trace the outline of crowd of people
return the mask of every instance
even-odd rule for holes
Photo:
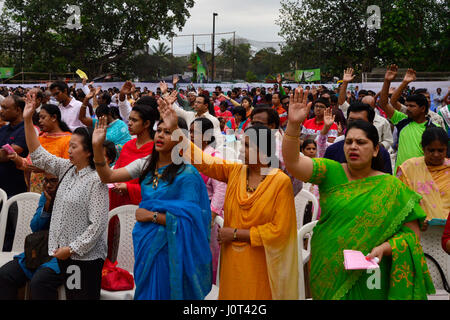
[[[179,89],[177,76],[171,85],[161,81],[155,93],[126,80],[121,88],[104,89],[83,78],[80,89],[61,80],[33,89],[0,87],[0,148],[0,186],[9,197],[29,191],[41,194],[39,204],[30,226],[33,232],[48,230],[48,257],[38,266],[31,269],[27,263],[27,253],[21,253],[0,268],[0,299],[16,299],[20,288],[29,282],[31,299],[58,299],[58,289],[68,277],[67,269],[75,264],[81,271],[81,287],[65,288],[68,299],[99,299],[104,260],[117,260],[118,218],[107,219],[109,210],[128,204],[138,205],[133,233],[135,300],[205,299],[220,273],[219,300],[299,299],[298,221],[303,214],[296,212],[294,198],[304,188],[320,199],[319,217],[312,237],[308,295],[315,299],[425,299],[436,290],[422,248],[440,248],[441,255],[450,254],[450,159],[450,88],[445,96],[439,88],[434,97],[435,111],[431,110],[430,92],[425,88],[409,88],[416,79],[414,70],[409,69],[398,88],[390,87],[398,72],[397,65],[389,65],[379,92],[347,88],[355,76],[352,68],[345,69],[341,85],[333,91],[321,86],[284,85],[279,75],[273,88],[237,88],[225,93],[219,85],[212,92],[199,88]],[[348,249],[362,251],[368,260],[379,261],[381,286],[368,288],[369,273],[345,270],[343,251]],[[11,251],[19,209],[14,205],[9,208],[3,251]],[[427,242],[427,230],[440,227],[444,231],[438,242]],[[217,215],[223,218],[222,228],[215,223]]]

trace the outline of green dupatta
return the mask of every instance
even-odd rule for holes
[[[420,243],[416,235],[410,228],[403,226],[404,223],[418,219],[422,222],[426,216],[419,204],[421,196],[408,188],[399,180],[389,175],[379,175],[349,182],[340,163],[325,159],[315,159],[313,176],[311,182],[319,185],[322,215],[319,222],[315,228],[311,244],[311,287],[313,299],[427,299],[427,294],[434,293],[434,288]],[[364,270],[346,271],[344,267],[343,249],[358,250],[366,254],[385,241],[389,241],[392,248],[392,257],[384,257],[380,263],[381,283],[379,290],[369,290],[367,280],[371,275]]]

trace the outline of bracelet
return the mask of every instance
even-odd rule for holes
[[[157,222],[158,212],[154,212],[152,222],[156,224],[157,224]]]
[[[106,165],[107,164],[106,161],[100,162],[98,162],[94,161],[94,163],[96,166],[100,166],[101,167]]]
[[[233,234],[233,241],[236,241],[237,239],[237,228],[235,228]]]
[[[284,136],[286,139],[291,140],[298,142],[298,141],[300,137],[297,137],[286,134],[284,134]]]
[[[69,246],[69,251],[70,255],[73,255],[75,253],[73,249]]]

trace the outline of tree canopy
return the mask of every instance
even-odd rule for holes
[[[74,2],[65,0],[5,0],[4,12],[0,19],[0,49],[4,52],[8,52],[8,56],[2,55],[0,59],[11,59],[4,62],[14,62],[17,69],[20,65],[20,52],[22,47],[24,70],[30,71],[72,72],[79,68],[85,70],[90,75],[97,75],[115,70],[118,64],[122,64],[130,59],[135,59],[136,51],[144,49],[150,39],[159,39],[160,36],[171,35],[174,28],[181,29],[190,15],[188,9],[193,7],[195,0],[163,0],[150,2],[139,0],[99,0],[95,1],[79,0],[75,3],[80,9],[80,28],[68,28],[72,13],[67,10]],[[22,25],[22,35],[19,33]]]

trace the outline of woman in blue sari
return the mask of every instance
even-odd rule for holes
[[[186,300],[203,299],[211,291],[212,275],[212,258],[209,246],[211,218],[210,203],[205,185],[198,171],[192,166],[176,160],[178,154],[174,147],[178,142],[171,139],[172,133],[161,120],[158,125],[154,140],[155,144],[151,156],[137,160],[122,168],[113,171],[106,165],[102,150],[102,144],[106,135],[107,123],[105,118],[101,118],[96,126],[93,137],[94,158],[98,173],[103,183],[123,182],[139,178],[141,185],[142,200],[136,212],[137,222],[133,231],[133,240],[135,259],[134,274],[136,286],[135,300]],[[184,122],[186,133],[188,128]]]

